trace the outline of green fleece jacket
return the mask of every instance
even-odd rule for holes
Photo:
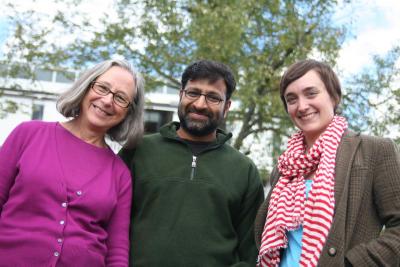
[[[131,266],[140,267],[200,267],[255,266],[257,254],[253,233],[253,225],[257,210],[265,197],[256,166],[251,160],[226,143],[231,135],[218,130],[216,142],[206,151],[194,156],[187,144],[178,138],[176,131],[179,127],[179,123],[173,122],[161,128],[160,133],[146,136],[135,150],[121,150],[119,154],[131,169],[134,183],[134,192],[132,208],[131,241]]]

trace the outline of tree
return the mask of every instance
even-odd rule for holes
[[[400,46],[396,46],[384,56],[374,55],[374,65],[367,67],[359,74],[352,78],[347,85],[347,89],[343,99],[345,116],[349,118],[352,128],[364,132],[371,133],[378,136],[390,136],[400,145],[400,69],[398,65],[400,57]]]
[[[18,108],[15,102],[14,102],[10,100],[2,100],[1,98],[0,103],[0,119],[6,118],[5,117],[8,113],[12,113],[16,112],[17,108]],[[2,92],[0,92],[0,99],[2,95]]]
[[[245,1],[207,0],[189,1],[152,0],[140,1],[120,0],[116,2],[114,7],[115,17],[104,13],[101,20],[92,22],[84,12],[79,12],[77,7],[82,1],[63,1],[69,9],[60,10],[52,16],[43,16],[32,11],[22,12],[15,10],[10,13],[10,18],[15,24],[14,38],[10,41],[8,54],[10,59],[15,57],[47,67],[64,65],[80,67],[117,55],[133,60],[146,75],[148,89],[153,89],[163,84],[178,90],[180,86],[179,77],[185,66],[192,61],[202,58],[207,58],[221,61],[231,66],[238,80],[238,91],[233,99],[238,100],[239,106],[229,117],[230,122],[235,121],[239,125],[234,144],[235,148],[242,148],[243,140],[249,136],[256,137],[265,132],[271,132],[281,135],[287,135],[291,126],[280,102],[278,84],[281,75],[285,67],[297,60],[312,55],[317,55],[333,64],[345,36],[345,28],[332,24],[332,15],[337,2],[328,0],[299,1],[295,0],[249,0]],[[66,42],[54,42],[55,38],[67,40]]]

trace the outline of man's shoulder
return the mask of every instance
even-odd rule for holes
[[[235,148],[229,144],[226,143],[221,146],[222,153],[223,153],[227,155],[232,158],[232,160],[236,161],[237,163],[241,162],[242,163],[249,164],[255,166],[253,160],[242,152]]]
[[[155,133],[145,134],[140,142],[138,143],[137,148],[138,149],[139,149],[146,146],[156,143],[158,143],[164,139],[162,135],[158,132]]]
[[[141,150],[145,150],[149,147],[156,145],[160,145],[160,144],[163,139],[163,138],[160,133],[150,133],[152,134],[147,134],[143,136],[143,137],[136,146],[137,147],[126,149],[128,148],[123,148],[119,151],[118,155],[125,157],[133,157],[136,151]]]

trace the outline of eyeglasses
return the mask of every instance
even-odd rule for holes
[[[113,102],[117,105],[123,108],[127,108],[131,103],[124,94],[117,92],[116,93],[112,92],[110,88],[103,84],[98,82],[92,82],[91,84],[91,88],[98,94],[104,96],[105,96],[111,93],[113,96]]]
[[[183,90],[184,93],[186,98],[187,98],[194,101],[195,100],[199,99],[202,95],[205,96],[205,97],[207,104],[213,105],[217,105],[221,103],[223,100],[218,94],[212,93],[204,94],[199,91],[195,90],[187,89],[188,90]]]

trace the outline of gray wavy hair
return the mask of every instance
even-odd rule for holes
[[[91,83],[104,73],[114,66],[120,67],[131,73],[134,78],[137,92],[133,104],[129,107],[125,118],[117,125],[111,128],[106,134],[111,140],[117,142],[124,147],[129,148],[133,148],[143,136],[144,128],[143,114],[144,112],[144,80],[141,74],[135,70],[127,60],[113,59],[101,62],[92,68],[83,73],[83,75],[73,84],[71,88],[62,94],[57,101],[57,110],[66,118],[79,116],[81,104],[87,92],[90,88]]]

